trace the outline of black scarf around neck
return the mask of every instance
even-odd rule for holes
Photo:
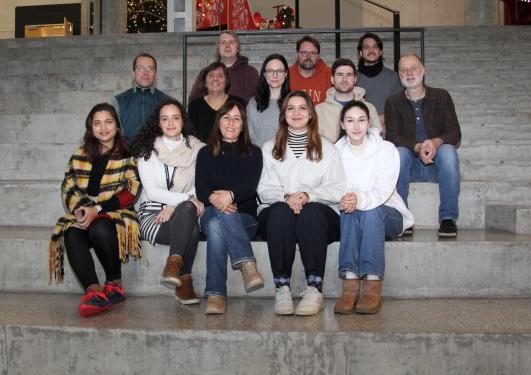
[[[358,66],[358,71],[369,77],[373,77],[377,75],[382,71],[383,67],[383,61],[381,60],[377,63],[373,65],[367,66],[364,64],[363,60],[360,60]]]

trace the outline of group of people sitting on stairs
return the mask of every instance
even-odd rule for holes
[[[328,244],[339,240],[338,275],[344,285],[334,308],[335,313],[375,313],[380,310],[385,264],[384,241],[413,233],[414,220],[407,203],[410,181],[426,181],[440,183],[439,237],[456,237],[460,183],[459,162],[456,150],[461,134],[454,106],[448,91],[424,85],[424,62],[415,54],[405,54],[400,60],[398,75],[383,65],[383,43],[377,35],[368,32],[358,40],[359,65],[340,57],[329,67],[320,56],[320,43],[309,35],[297,41],[295,62],[291,67],[280,53],[266,57],[259,74],[240,53],[240,38],[232,31],[222,31],[217,40],[216,61],[201,71],[192,89],[188,109],[156,88],[157,60],[145,52],[133,59],[133,87],[105,103],[95,105],[87,116],[82,144],[69,159],[61,189],[66,214],[56,222],[49,249],[49,274],[58,281],[64,280],[64,252],[74,273],[85,291],[79,306],[79,314],[84,317],[100,313],[125,300],[120,263],[141,256],[141,240],[170,246],[160,283],[175,290],[176,299],[183,304],[200,303],[193,287],[192,270],[201,233],[206,237],[206,314],[220,314],[226,311],[227,281],[227,257],[233,270],[240,270],[247,293],[265,286],[250,244],[257,234],[267,242],[271,270],[276,289],[274,311],[278,315],[315,315],[325,307],[322,290]],[[308,284],[295,308],[290,287],[297,245]],[[93,248],[107,279],[101,286],[90,249]]]

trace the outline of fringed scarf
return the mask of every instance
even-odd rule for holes
[[[65,177],[61,186],[61,190],[63,203],[67,210],[66,214],[58,220],[54,228],[49,247],[49,264],[48,279],[50,284],[52,277],[59,283],[63,281],[64,275],[64,257],[65,251],[64,234],[76,221],[74,213],[76,209],[82,206],[93,206],[109,199],[120,191],[127,191],[136,196],[140,186],[136,171],[136,161],[133,157],[125,158],[117,156],[111,156],[100,183],[100,191],[96,202],[92,201],[85,192],[88,185],[92,164],[82,148],[78,148],[73,154],[65,170]],[[119,257],[122,262],[127,262],[129,257],[141,258],[141,237],[136,212],[132,209],[120,209],[103,214],[115,222],[119,245]]]

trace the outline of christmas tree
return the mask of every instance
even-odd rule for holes
[[[128,33],[167,32],[167,5],[165,0],[128,0],[127,4],[128,8]]]

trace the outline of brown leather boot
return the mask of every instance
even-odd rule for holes
[[[376,313],[380,310],[382,302],[381,294],[381,290],[383,282],[382,280],[362,280],[361,287],[361,295],[356,305],[355,312],[362,314],[372,314]]]
[[[175,290],[175,296],[177,300],[182,304],[195,304],[199,303],[199,299],[195,293],[193,287],[193,282],[192,277],[190,274],[179,276],[182,283],[181,287],[177,287]]]
[[[224,314],[226,306],[225,305],[225,298],[224,296],[214,295],[209,295],[207,298],[207,303],[205,313],[208,314]]]
[[[359,279],[344,279],[343,282],[343,288],[342,293],[335,305],[334,310],[335,313],[345,314],[349,314],[354,312],[359,294],[359,288],[360,284]]]
[[[180,270],[182,266],[182,257],[178,255],[170,255],[167,259],[163,272],[161,276],[161,284],[166,287],[173,290],[176,287],[180,287],[181,285],[180,274]]]
[[[245,289],[247,293],[255,291],[264,287],[264,281],[261,275],[257,269],[256,261],[246,261],[241,264],[240,271],[241,271]]]

